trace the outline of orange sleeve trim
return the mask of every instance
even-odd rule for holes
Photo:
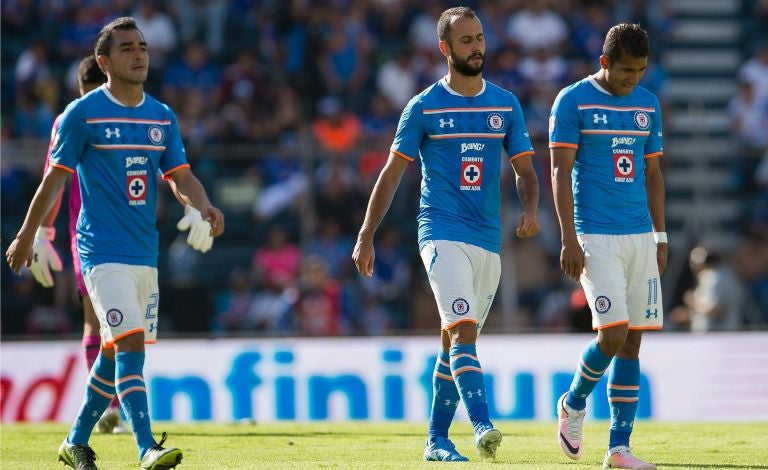
[[[657,158],[662,156],[663,154],[663,152],[657,152],[653,153],[645,155],[645,157],[646,159],[651,158]]]
[[[391,152],[405,159],[410,162],[415,160],[413,159],[415,158],[410,157],[405,154],[394,149],[390,149]]]
[[[448,330],[463,322],[470,322],[476,324],[477,324],[477,320],[473,319],[461,319],[450,324],[443,328],[441,329],[446,330]]]
[[[510,162],[520,157],[528,155],[533,155],[534,153],[533,149],[528,151],[525,151],[517,154],[513,156],[509,157],[509,159],[508,159]]]
[[[549,147],[550,148],[562,148],[562,147],[574,149],[578,149],[578,144],[575,144],[563,142],[550,142]]]
[[[163,174],[163,179],[169,179],[170,175],[175,172],[181,169],[186,168],[190,168],[190,164],[189,163],[185,163],[185,164],[180,165],[171,169]]]
[[[75,170],[66,166],[54,163],[50,163],[50,166],[63,170],[70,173],[75,173]]]

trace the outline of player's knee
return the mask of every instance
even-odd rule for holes
[[[114,347],[116,352],[144,352],[144,336],[143,332],[138,332],[121,338],[114,343]]]
[[[473,344],[476,342],[477,334],[477,328],[475,322],[461,322],[448,330],[450,335],[451,345],[464,344]]]
[[[612,356],[616,355],[623,347],[627,338],[628,329],[626,325],[619,325],[599,330],[598,335],[598,344],[601,351],[607,355]]]

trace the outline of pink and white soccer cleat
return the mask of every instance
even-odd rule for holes
[[[613,448],[612,448],[606,453],[603,464],[604,469],[614,468],[623,469],[638,469],[653,470],[657,469],[656,465],[642,460],[633,455],[629,447],[625,446],[618,446]]]
[[[572,459],[579,459],[582,454],[582,439],[583,423],[586,412],[585,410],[574,410],[565,403],[567,392],[560,397],[557,403],[559,423],[558,430],[558,440],[565,455]]]

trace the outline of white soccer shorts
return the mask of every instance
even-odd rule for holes
[[[662,296],[655,244],[652,232],[638,234],[618,235],[586,234],[579,236],[579,241],[585,253],[585,269],[581,276],[580,281],[591,309],[593,329],[602,329],[619,324],[628,323],[629,329],[646,330],[662,329],[663,323],[663,309]]]
[[[438,240],[426,242],[420,253],[438,308],[441,319],[441,329],[448,329],[463,321],[470,321],[477,324],[478,334],[486,320],[499,283],[501,266],[498,254],[470,244],[455,241]]]
[[[158,329],[158,314],[159,294],[157,269],[152,267],[112,263],[103,263],[95,266],[83,273],[84,280],[100,324],[102,343],[105,347],[112,348],[115,341],[130,335],[144,332],[144,343],[155,343]]]

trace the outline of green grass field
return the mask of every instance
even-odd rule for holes
[[[581,461],[571,461],[562,454],[556,441],[554,423],[496,422],[497,427],[505,434],[495,463],[478,461],[468,424],[456,423],[452,428],[452,437],[459,451],[468,456],[473,462],[449,464],[422,461],[421,456],[426,428],[424,424],[396,423],[228,424],[172,424],[157,422],[152,425],[158,437],[163,430],[169,433],[167,444],[182,448],[185,457],[179,469],[434,469],[438,467],[482,468],[561,469],[600,468],[607,438],[607,422],[587,423],[585,427],[585,451]],[[664,468],[693,469],[768,469],[768,423],[744,424],[722,423],[679,424],[638,422],[632,440],[637,455]],[[64,465],[57,462],[56,451],[68,428],[59,424],[34,424],[30,425],[3,425],[0,429],[0,469],[61,469]],[[120,469],[136,470],[138,461],[132,435],[93,435],[91,444],[98,456],[97,464],[101,470]]]

